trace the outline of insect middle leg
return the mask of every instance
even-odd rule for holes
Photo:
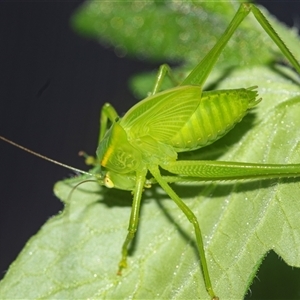
[[[154,177],[160,185],[170,197],[174,201],[194,227],[196,238],[196,242],[200,259],[202,269],[206,288],[207,291],[211,297],[212,300],[218,300],[218,298],[213,290],[208,269],[206,257],[204,249],[204,245],[200,228],[197,218],[191,210],[180,198],[163,178],[160,173],[158,166],[154,166],[149,169]]]
[[[159,92],[161,88],[161,86],[164,80],[166,75],[168,76],[174,85],[174,86],[178,85],[178,83],[174,77],[171,68],[166,64],[164,64],[160,66],[160,67],[157,74],[156,79],[151,95],[153,95]]]

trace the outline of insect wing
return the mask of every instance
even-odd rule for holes
[[[146,136],[146,135],[150,136],[156,140],[162,142],[166,142],[178,132],[196,110],[200,103],[202,91],[200,86],[184,86],[174,88],[149,97],[141,101],[130,109],[121,120],[120,124],[127,132],[131,137]]]

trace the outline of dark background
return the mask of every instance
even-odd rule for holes
[[[113,51],[102,47],[94,41],[79,36],[70,29],[68,21],[73,11],[80,5],[81,1],[71,2],[0,2],[0,134],[26,147],[57,160],[82,169],[87,169],[77,154],[82,149],[93,155],[96,148],[99,125],[99,111],[105,101],[112,103],[120,114],[126,112],[136,101],[127,88],[127,81],[130,76],[144,70],[153,70],[158,66],[139,61],[116,57]],[[70,176],[72,172],[42,160],[0,141],[0,167],[1,171],[0,190],[0,278],[4,275],[9,265],[16,257],[26,242],[45,222],[50,217],[63,208],[59,200],[53,195],[52,188],[56,181]],[[259,1],[281,20],[292,26],[300,26],[300,5],[298,1],[290,2]],[[285,276],[278,279],[280,283],[270,282],[274,290],[287,275],[292,269],[284,267],[274,254],[272,263],[274,271]],[[263,275],[266,269],[262,266],[259,276],[261,285],[267,285],[269,278]],[[258,289],[252,288],[252,300],[260,295]],[[287,286],[285,290],[291,290],[292,286]],[[285,271],[278,271],[282,266]]]

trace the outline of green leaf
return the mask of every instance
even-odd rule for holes
[[[102,1],[87,1],[72,17],[71,24],[78,33],[97,39],[102,44],[113,47],[117,55],[122,56],[128,55],[153,61],[166,62],[180,62],[185,67],[177,69],[175,74],[180,83],[187,74],[209,51],[231,21],[241,2],[247,1],[226,1],[217,3],[213,1]],[[235,66],[246,66],[267,63],[277,60],[286,61],[274,43],[261,27],[251,13],[241,24],[219,58],[215,68],[231,68]],[[265,9],[261,8],[274,28],[284,40],[299,62],[300,58],[298,35],[296,29],[292,30],[274,19]],[[130,85],[136,97],[140,99],[146,97],[148,92],[152,90],[156,74],[155,72],[151,75],[138,75],[130,80]],[[164,85],[168,89],[171,85]]]
[[[71,22],[74,28],[80,33],[96,39],[101,43],[113,47],[118,55],[123,56],[127,54],[158,61],[181,61],[193,67],[211,49],[215,42],[221,35],[233,17],[238,8],[241,1],[221,1],[217,3],[212,1],[97,1],[87,1],[74,15]],[[232,40],[225,49],[219,60],[219,65],[240,65],[255,64],[274,60],[274,53],[279,54],[278,49],[260,26],[253,16],[249,16],[243,22]],[[280,29],[280,35],[296,54],[298,48],[291,45],[297,33],[287,29],[284,25],[278,26],[273,18],[266,12],[267,17],[276,30]]]
[[[120,277],[116,275],[121,254],[121,247],[126,235],[131,206],[131,193],[103,188],[94,183],[83,183],[70,195],[71,188],[83,179],[79,177],[74,179],[60,182],[55,185],[55,193],[66,205],[63,212],[49,220],[35,236],[31,238],[0,284],[0,299],[7,299],[176,299],[210,299],[205,288],[198,257],[192,225],[186,219],[181,212],[159,187],[154,186],[145,191],[137,237],[130,252],[128,267]],[[289,266],[300,267],[300,203],[298,198],[300,186],[299,179],[281,179],[275,180],[181,184],[173,187],[198,217],[203,234],[212,283],[217,294],[222,299],[242,299],[247,291],[261,262],[269,251],[275,251]],[[299,163],[300,94],[299,77],[286,67],[274,68],[250,65],[243,68],[236,68],[230,72],[218,67],[211,76],[209,84],[218,90],[259,85],[259,93],[264,100],[254,109],[228,134],[217,142],[199,151],[184,154],[189,157],[263,163]],[[299,40],[294,40],[293,45],[299,45]],[[299,288],[293,294],[300,293]],[[89,5],[97,5],[96,1]]]

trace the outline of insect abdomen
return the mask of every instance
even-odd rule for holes
[[[194,150],[210,144],[224,135],[236,124],[242,119],[249,109],[256,105],[261,100],[257,98],[257,91],[253,87],[246,89],[225,90],[217,91],[203,92],[200,103],[196,111],[176,135],[172,138],[171,143],[178,153],[179,152]]]

